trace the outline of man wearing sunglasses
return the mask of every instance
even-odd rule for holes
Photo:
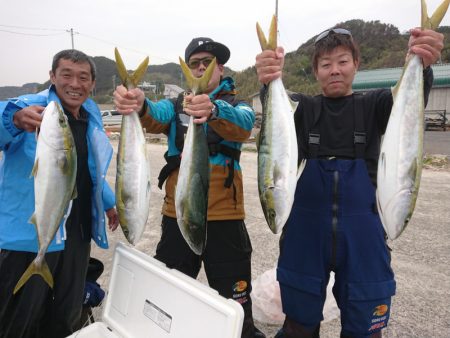
[[[242,305],[245,313],[242,338],[265,337],[254,325],[252,316],[251,287],[251,258],[252,248],[245,224],[242,175],[239,160],[242,143],[249,138],[255,118],[253,109],[246,103],[236,98],[236,91],[233,79],[229,77],[223,77],[225,64],[230,56],[230,51],[226,46],[209,38],[200,37],[192,40],[185,50],[185,60],[195,77],[201,77],[210,63],[216,58],[217,63],[207,89],[203,94],[195,96],[185,92],[174,100],[162,100],[156,103],[144,98],[144,93],[138,89],[127,91],[123,86],[119,86],[114,93],[115,103],[119,112],[125,114],[135,111],[140,113],[142,125],[150,133],[165,133],[168,137],[168,150],[165,154],[166,164],[162,169],[158,178],[160,188],[165,184],[165,195],[163,207],[162,232],[160,241],[157,246],[155,258],[165,263],[168,267],[177,269],[193,278],[197,277],[203,260],[209,285],[225,297],[234,299]],[[194,117],[194,123],[205,123],[210,153],[210,179],[208,205],[207,243],[204,253],[199,257],[189,247],[182,236],[177,223],[174,202],[176,185],[185,135],[190,115]]]
[[[390,312],[391,298],[395,293],[395,282],[383,228],[376,210],[375,195],[377,164],[380,147],[380,139],[385,131],[393,103],[391,89],[372,90],[364,95],[353,93],[352,83],[360,62],[359,50],[349,31],[342,28],[334,28],[317,35],[312,61],[314,73],[323,93],[313,97],[298,93],[291,98],[299,103],[294,115],[298,141],[299,160],[306,158],[307,164],[299,180],[291,214],[283,229],[277,273],[286,321],[276,337],[287,338],[318,337],[330,271],[335,271],[335,281],[333,292],[341,312],[341,337],[382,337],[381,331],[387,324]],[[413,29],[410,36],[408,53],[414,53],[422,58],[424,66],[424,97],[426,103],[433,81],[432,71],[429,66],[438,60],[443,46],[443,35],[430,30]],[[256,67],[259,81],[264,85],[281,76],[284,62],[284,51],[281,46],[274,51],[266,50],[256,56]],[[263,87],[261,98],[266,93]]]

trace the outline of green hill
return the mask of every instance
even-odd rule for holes
[[[377,21],[366,22],[362,20],[351,20],[336,24],[335,27],[342,27],[350,30],[360,46],[361,54],[360,70],[390,67],[401,67],[404,62],[409,37],[409,33],[400,33],[397,27],[390,24],[384,24]],[[283,82],[286,88],[292,91],[300,91],[305,93],[314,94],[320,92],[311,69],[311,57],[313,50],[315,37],[312,37],[295,51],[286,54]],[[120,82],[116,69],[115,62],[105,57],[94,57],[97,69],[97,79],[94,95],[98,103],[112,103],[113,87]],[[184,88],[184,79],[181,74],[180,66],[174,62],[162,65],[150,65],[144,80],[160,86],[164,83],[176,84]],[[240,98],[247,99],[251,95],[258,91],[260,86],[258,82],[254,65],[240,72],[235,72],[227,67],[225,71],[225,75],[231,75],[235,78]],[[438,29],[445,37],[445,45],[441,59],[443,63],[450,63],[450,26],[443,26]],[[0,99],[17,96],[27,92],[27,86],[21,87],[0,87]],[[38,86],[38,91],[48,87],[49,81]]]
[[[360,70],[394,67],[401,67],[404,63],[409,37],[409,33],[400,33],[398,29],[394,26],[389,24],[383,24],[378,21],[365,22],[361,20],[352,20],[336,24],[335,27],[340,27],[348,29],[351,31],[355,40],[359,44],[361,55]],[[313,94],[319,93],[320,89],[317,84],[314,77],[311,62],[315,36],[308,40],[295,51],[286,54],[283,76],[283,81],[286,88],[292,91]],[[260,86],[257,81],[256,71],[254,67],[249,67],[243,71],[233,74],[235,78],[241,97],[244,99],[258,91]],[[443,26],[437,30],[445,35],[445,46],[440,60],[444,63],[450,63],[450,26]]]

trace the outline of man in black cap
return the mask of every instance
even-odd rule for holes
[[[200,37],[192,40],[185,50],[185,60],[195,77],[201,77],[210,63],[216,58],[217,63],[206,91],[202,95],[182,94],[176,99],[153,102],[145,98],[144,93],[138,88],[128,91],[124,86],[119,86],[114,93],[115,103],[119,112],[125,115],[135,111],[140,113],[142,126],[150,133],[165,133],[168,137],[168,150],[165,154],[166,164],[161,171],[159,177],[159,188],[165,183],[165,196],[162,211],[162,234],[156,250],[155,258],[165,263],[168,267],[176,269],[194,278],[198,275],[203,261],[209,285],[225,297],[234,299],[242,305],[245,315],[242,336],[246,338],[265,337],[263,333],[254,327],[250,294],[251,290],[251,258],[252,248],[244,221],[245,215],[244,207],[242,174],[239,160],[242,143],[249,138],[255,118],[253,109],[245,102],[237,100],[234,82],[231,77],[223,77],[225,64],[230,56],[230,51],[226,46],[209,38]],[[178,227],[175,210],[175,186],[177,181],[187,124],[190,115],[194,116],[194,123],[205,123],[210,153],[210,175],[208,207],[207,241],[205,250],[201,256],[195,254],[185,241]]]

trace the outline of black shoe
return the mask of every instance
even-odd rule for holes
[[[255,326],[254,333],[254,338],[266,338],[266,335],[257,328]]]
[[[284,338],[284,332],[283,328],[280,328],[274,337],[275,338]]]

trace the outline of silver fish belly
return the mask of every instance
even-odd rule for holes
[[[59,104],[51,101],[44,111],[37,144],[34,167],[33,168],[35,196],[35,211],[30,220],[36,227],[39,243],[39,250],[36,258],[25,272],[15,287],[14,294],[18,291],[32,274],[40,274],[49,285],[53,288],[53,279],[46,262],[44,256],[60,225],[71,200],[75,197],[75,189],[77,166],[77,156],[73,136],[67,118]]]
[[[151,192],[150,175],[150,163],[144,134],[137,112],[129,115],[123,115],[122,120],[121,133],[119,141],[117,160],[116,187],[116,202],[119,219],[120,224],[124,234],[129,242],[134,245],[139,241],[145,229],[149,213]]]
[[[262,124],[258,144],[258,186],[261,205],[268,225],[273,233],[279,233],[289,217],[293,202],[298,178],[303,168],[298,169],[298,155],[297,140],[294,119],[295,108],[287,95],[281,79],[276,79],[269,84],[263,110]]]
[[[378,165],[377,182],[377,201],[380,217],[389,239],[396,239],[406,227],[413,213],[419,189],[422,167],[424,124],[423,71],[422,62],[419,57],[413,56],[407,63],[397,87],[393,90],[394,102],[390,117],[382,143]]]
[[[206,236],[208,201],[209,179],[210,174],[209,159],[209,151],[206,136],[202,125],[197,125],[193,123],[193,119],[191,116],[184,145],[176,189],[175,194],[175,202],[177,221],[181,232],[187,243],[194,252],[199,255],[202,253],[206,245]]]

